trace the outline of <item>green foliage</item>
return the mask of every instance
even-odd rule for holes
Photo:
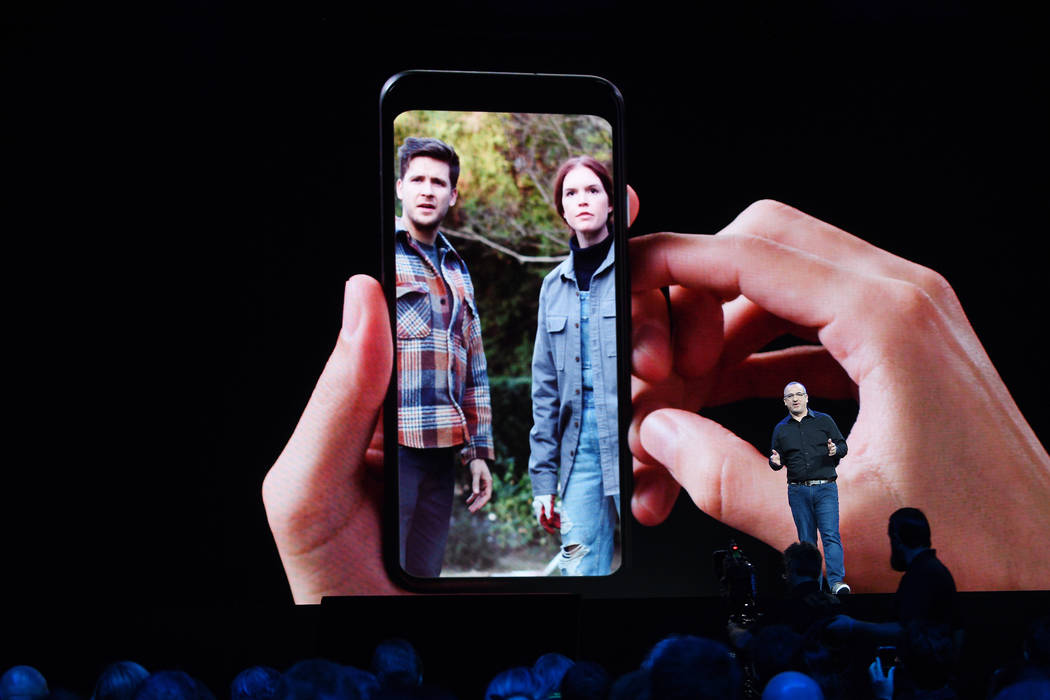
[[[568,254],[567,229],[557,215],[551,195],[553,180],[559,165],[570,156],[587,154],[607,163],[611,156],[611,130],[605,121],[589,115],[558,115],[473,112],[413,111],[400,114],[394,123],[395,141],[398,145],[408,136],[431,136],[449,143],[459,153],[461,169],[458,187],[459,201],[446,218],[443,228],[466,232],[503,245],[522,255],[545,256]]]

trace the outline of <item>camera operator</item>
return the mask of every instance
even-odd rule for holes
[[[822,590],[821,582],[823,559],[819,549],[810,542],[791,544],[783,553],[786,589],[782,596],[762,596],[763,612],[752,621],[731,616],[728,626],[728,635],[731,647],[741,655],[745,666],[759,690],[772,677],[778,673],[790,670],[808,673],[805,646],[815,644],[815,632],[841,611],[839,598]]]
[[[783,557],[787,589],[782,598],[763,598],[763,613],[753,625],[741,625],[731,620],[729,628],[730,640],[735,648],[742,650],[746,649],[752,638],[761,628],[772,625],[786,625],[800,635],[805,635],[815,623],[825,621],[838,614],[842,607],[837,597],[823,591],[821,586],[822,556],[817,546],[807,542],[796,542],[785,550]]]

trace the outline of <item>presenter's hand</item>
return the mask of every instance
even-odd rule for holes
[[[781,466],[781,461],[780,456],[778,451],[774,450],[771,452],[770,461],[777,466]]]
[[[837,447],[833,441],[833,440],[829,438],[827,443],[828,451],[828,456],[834,456],[837,452]]]
[[[840,530],[853,591],[894,591],[900,575],[889,568],[888,517],[899,506],[921,507],[931,522],[934,546],[962,590],[1038,589],[1050,579],[1050,560],[1041,552],[1050,528],[1050,458],[1010,396],[947,281],[936,272],[892,254],[784,204],[764,201],[753,204],[717,235],[655,234],[631,240],[633,336],[633,422],[629,436],[636,474],[632,510],[641,523],[656,524],[668,516],[681,484],[702,511],[781,550],[796,539],[782,474],[767,468],[767,458],[723,426],[697,414],[700,409],[755,397],[779,398],[786,380],[803,381],[811,396],[859,399],[859,411],[849,439],[850,453],[839,465]],[[788,332],[820,344],[760,353],[768,342]],[[669,285],[675,333],[671,335],[666,304],[658,289]]]
[[[484,459],[472,459],[469,464],[471,476],[471,494],[466,500],[469,512],[475,513],[487,504],[491,500],[493,481],[487,464]]]
[[[384,594],[401,592],[386,576],[381,553],[381,508],[383,484],[383,443],[381,409],[391,371],[392,343],[385,300],[379,282],[366,276],[354,276],[345,285],[343,322],[336,344],[297,425],[286,446],[263,481],[262,497],[269,524],[296,603],[318,603],[323,595]]]
[[[393,362],[391,333],[382,287],[373,279],[359,274],[345,284],[342,328],[334,348],[291,438],[263,481],[262,495],[265,511],[296,604],[318,603],[324,595],[368,595],[402,593],[387,577],[382,559],[381,512],[384,456],[381,411]],[[486,463],[471,464],[472,494],[467,501],[474,512],[491,499],[492,480]],[[637,214],[638,196],[628,185],[631,223]]]

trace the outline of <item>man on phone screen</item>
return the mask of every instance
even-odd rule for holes
[[[847,444],[831,416],[808,409],[808,397],[805,387],[796,381],[785,386],[783,402],[790,413],[774,427],[769,465],[775,471],[787,466],[788,497],[799,541],[816,544],[818,532],[823,546],[827,580],[833,594],[847,593],[851,590],[844,580],[844,557],[839,531],[838,494],[836,482],[836,469],[839,462],[847,454]]]
[[[456,199],[460,160],[452,147],[438,139],[409,137],[398,150],[400,173],[395,189],[404,211],[396,227],[395,241],[397,329],[399,509],[400,553],[402,569],[413,576],[435,577],[440,574],[449,530],[457,465],[468,467],[473,490],[467,501],[471,513],[486,505],[492,494],[492,479],[486,460],[494,459],[488,377],[473,286],[466,264],[438,228]]]

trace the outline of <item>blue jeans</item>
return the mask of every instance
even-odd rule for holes
[[[610,573],[613,559],[615,530],[619,511],[619,496],[604,496],[601,467],[598,458],[596,441],[592,452],[583,446],[586,439],[581,433],[581,446],[578,451],[574,466],[562,498],[561,538],[562,542],[559,568],[563,576],[585,576],[606,575]]]
[[[831,482],[810,486],[788,483],[788,499],[800,542],[808,542],[816,545],[818,532],[823,549],[828,583],[832,588],[844,579],[844,559],[839,530],[839,517],[837,483]]]
[[[610,574],[614,550],[615,528],[619,512],[619,494],[606,497],[598,441],[599,432],[593,387],[593,372],[588,343],[590,328],[587,306],[588,292],[581,292],[582,380],[582,409],[580,433],[571,472],[562,497],[562,522],[561,529],[562,545],[559,567],[563,576],[584,576],[605,575]]]

